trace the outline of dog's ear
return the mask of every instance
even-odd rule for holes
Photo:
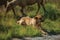
[[[35,17],[36,20],[39,18]]]

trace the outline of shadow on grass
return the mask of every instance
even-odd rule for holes
[[[0,25],[0,31],[4,32],[7,31],[8,33],[8,28],[2,25]]]
[[[60,32],[58,33],[53,30],[52,29],[49,33],[47,30],[43,29],[44,31],[48,33],[48,35],[59,35],[60,33]]]

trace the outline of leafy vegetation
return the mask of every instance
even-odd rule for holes
[[[35,36],[41,36],[42,34],[36,27],[32,27],[32,26],[22,26],[22,25],[19,25],[16,23],[16,21],[18,19],[14,18],[13,12],[11,11],[8,13],[6,17],[4,17],[5,14],[4,14],[4,12],[0,13],[0,40],[7,40],[13,37],[35,37]],[[50,3],[48,3],[45,5],[46,9],[48,11],[48,13],[44,13],[44,10],[41,8],[39,12],[41,14],[46,16],[45,18],[46,18],[44,22],[42,22],[42,28],[48,32],[48,34],[60,34],[60,12],[59,12],[60,10],[58,10],[58,8],[57,8],[58,6],[54,4],[50,4]],[[30,8],[27,12],[26,14],[31,17],[33,17],[34,16],[37,8],[36,3],[35,5],[33,5],[33,10],[32,11],[29,11],[29,10],[31,10]],[[17,11],[16,14],[18,16],[21,14],[19,10],[19,7],[16,7],[16,10],[15,11]],[[29,8],[27,7],[27,8]],[[27,9],[26,9],[27,10]],[[17,10],[18,10],[18,11]],[[28,11],[29,11],[29,12]],[[34,13],[34,14],[33,14]]]

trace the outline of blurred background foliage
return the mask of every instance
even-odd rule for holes
[[[11,9],[11,12],[10,10],[6,17],[4,17],[5,13],[5,11],[2,11],[5,9],[3,8],[4,9],[0,12],[0,40],[7,40],[13,37],[20,37],[18,38],[25,37],[31,37],[42,36],[42,34],[37,28],[30,26],[25,26],[19,25],[16,23],[17,19],[13,17],[15,16],[14,15]],[[45,15],[45,20],[42,24],[42,28],[48,32],[48,34],[53,35],[51,34],[57,35],[55,34],[60,34],[60,7],[59,3],[60,5],[60,0],[46,0],[45,7],[48,13],[44,13],[44,9],[43,11],[42,6],[39,12],[40,14]],[[33,17],[36,13],[38,6],[37,8],[37,4],[35,4],[31,6],[27,6],[26,9],[26,14],[31,17]],[[16,15],[19,16],[21,15],[20,8],[21,7],[17,6],[15,7]]]

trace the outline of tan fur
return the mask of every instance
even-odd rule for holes
[[[28,17],[23,17],[18,21],[16,22],[21,25],[24,23],[26,25],[33,25],[31,26],[36,27],[44,34],[48,34],[42,30],[41,25],[42,16],[41,15],[37,15],[33,18],[31,18],[27,16]]]
[[[34,26],[36,22],[37,21],[33,18],[27,17],[23,17],[18,21],[16,22],[21,25],[21,24],[25,22],[26,25],[30,25]]]
[[[41,15],[37,15],[33,18],[28,17],[30,16],[24,17],[23,17],[18,21],[16,22],[21,25],[23,23],[25,23],[25,25],[29,25],[36,26],[41,26],[41,21],[40,21],[42,17]]]

